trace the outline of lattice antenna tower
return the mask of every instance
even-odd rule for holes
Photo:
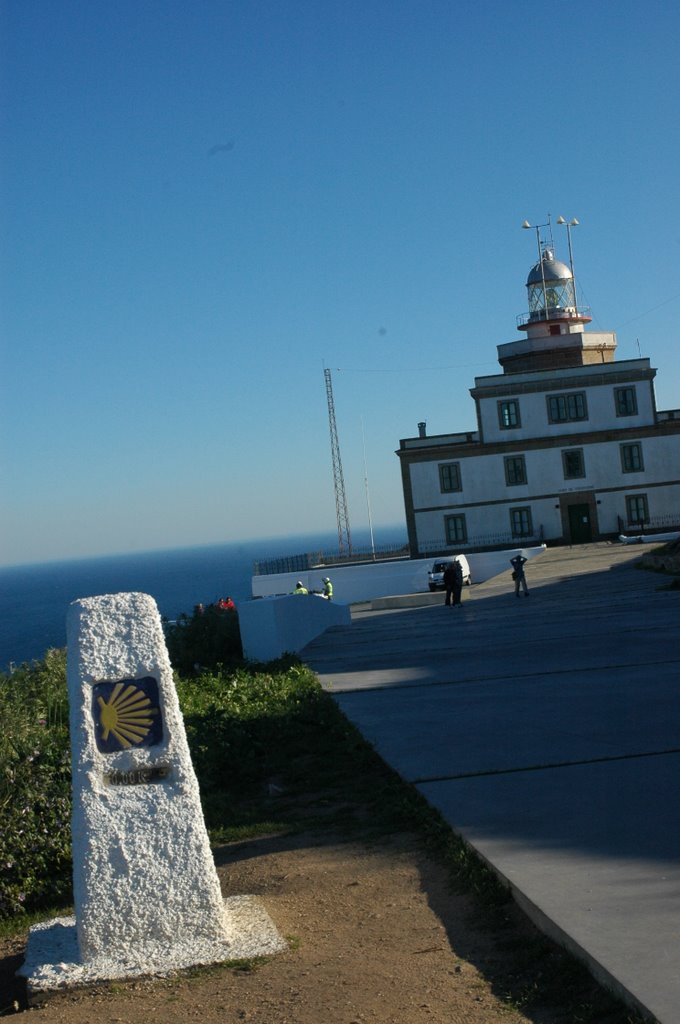
[[[328,410],[335,497],[338,537],[338,551],[340,555],[347,553],[352,555],[351,535],[338,437],[337,431],[331,374],[330,369],[324,368]]]

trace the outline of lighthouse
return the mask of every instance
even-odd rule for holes
[[[593,363],[612,362],[615,356],[616,338],[613,332],[586,332],[585,327],[592,319],[587,308],[578,304],[572,254],[571,227],[579,224],[575,219],[568,223],[561,216],[557,223],[566,225],[569,248],[569,265],[556,258],[551,223],[534,227],[526,221],[521,227],[536,230],[538,260],[530,269],[526,282],[528,310],[517,317],[516,328],[527,336],[522,341],[497,346],[499,363],[507,373],[588,365]],[[540,233],[542,228],[550,231],[547,239],[542,239]]]
[[[616,334],[590,331],[590,311],[578,299],[570,232],[579,222],[560,217],[555,224],[566,227],[566,259],[559,259],[550,224],[522,226],[536,232],[534,259],[526,278],[526,309],[515,319],[515,339],[496,346],[501,372],[476,378],[470,392],[476,406],[476,430],[448,433],[444,422],[440,433],[401,439],[399,450],[411,557],[440,556],[498,548],[526,547],[543,543],[583,543],[680,528],[680,409],[657,410],[654,388],[656,372],[648,358],[615,359]]]

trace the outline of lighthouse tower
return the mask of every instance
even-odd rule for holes
[[[511,373],[570,367],[613,361],[616,347],[615,333],[586,332],[584,327],[592,321],[587,308],[578,306],[571,248],[571,236],[569,232],[570,266],[556,259],[552,238],[547,242],[541,241],[536,227],[539,258],[527,277],[528,311],[517,317],[517,329],[527,335],[524,340],[497,346],[499,361],[505,373]],[[523,227],[532,227],[526,221]]]

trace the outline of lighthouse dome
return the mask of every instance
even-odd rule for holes
[[[551,249],[544,249],[542,256],[541,263],[537,263],[531,270],[527,279],[527,287],[549,281],[562,281],[573,278],[570,268],[560,261],[555,259],[554,254]]]

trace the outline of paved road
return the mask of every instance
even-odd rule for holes
[[[661,1024],[678,1024],[680,1009],[680,591],[658,590],[668,578],[634,568],[641,548],[600,544],[548,550],[525,566],[531,596],[515,598],[509,572],[466,591],[463,607],[430,606],[377,612],[354,612],[352,626],[334,628],[307,646],[302,655],[346,713],[389,764],[416,786],[513,889],[517,899],[544,930],[576,952],[599,978]]]

